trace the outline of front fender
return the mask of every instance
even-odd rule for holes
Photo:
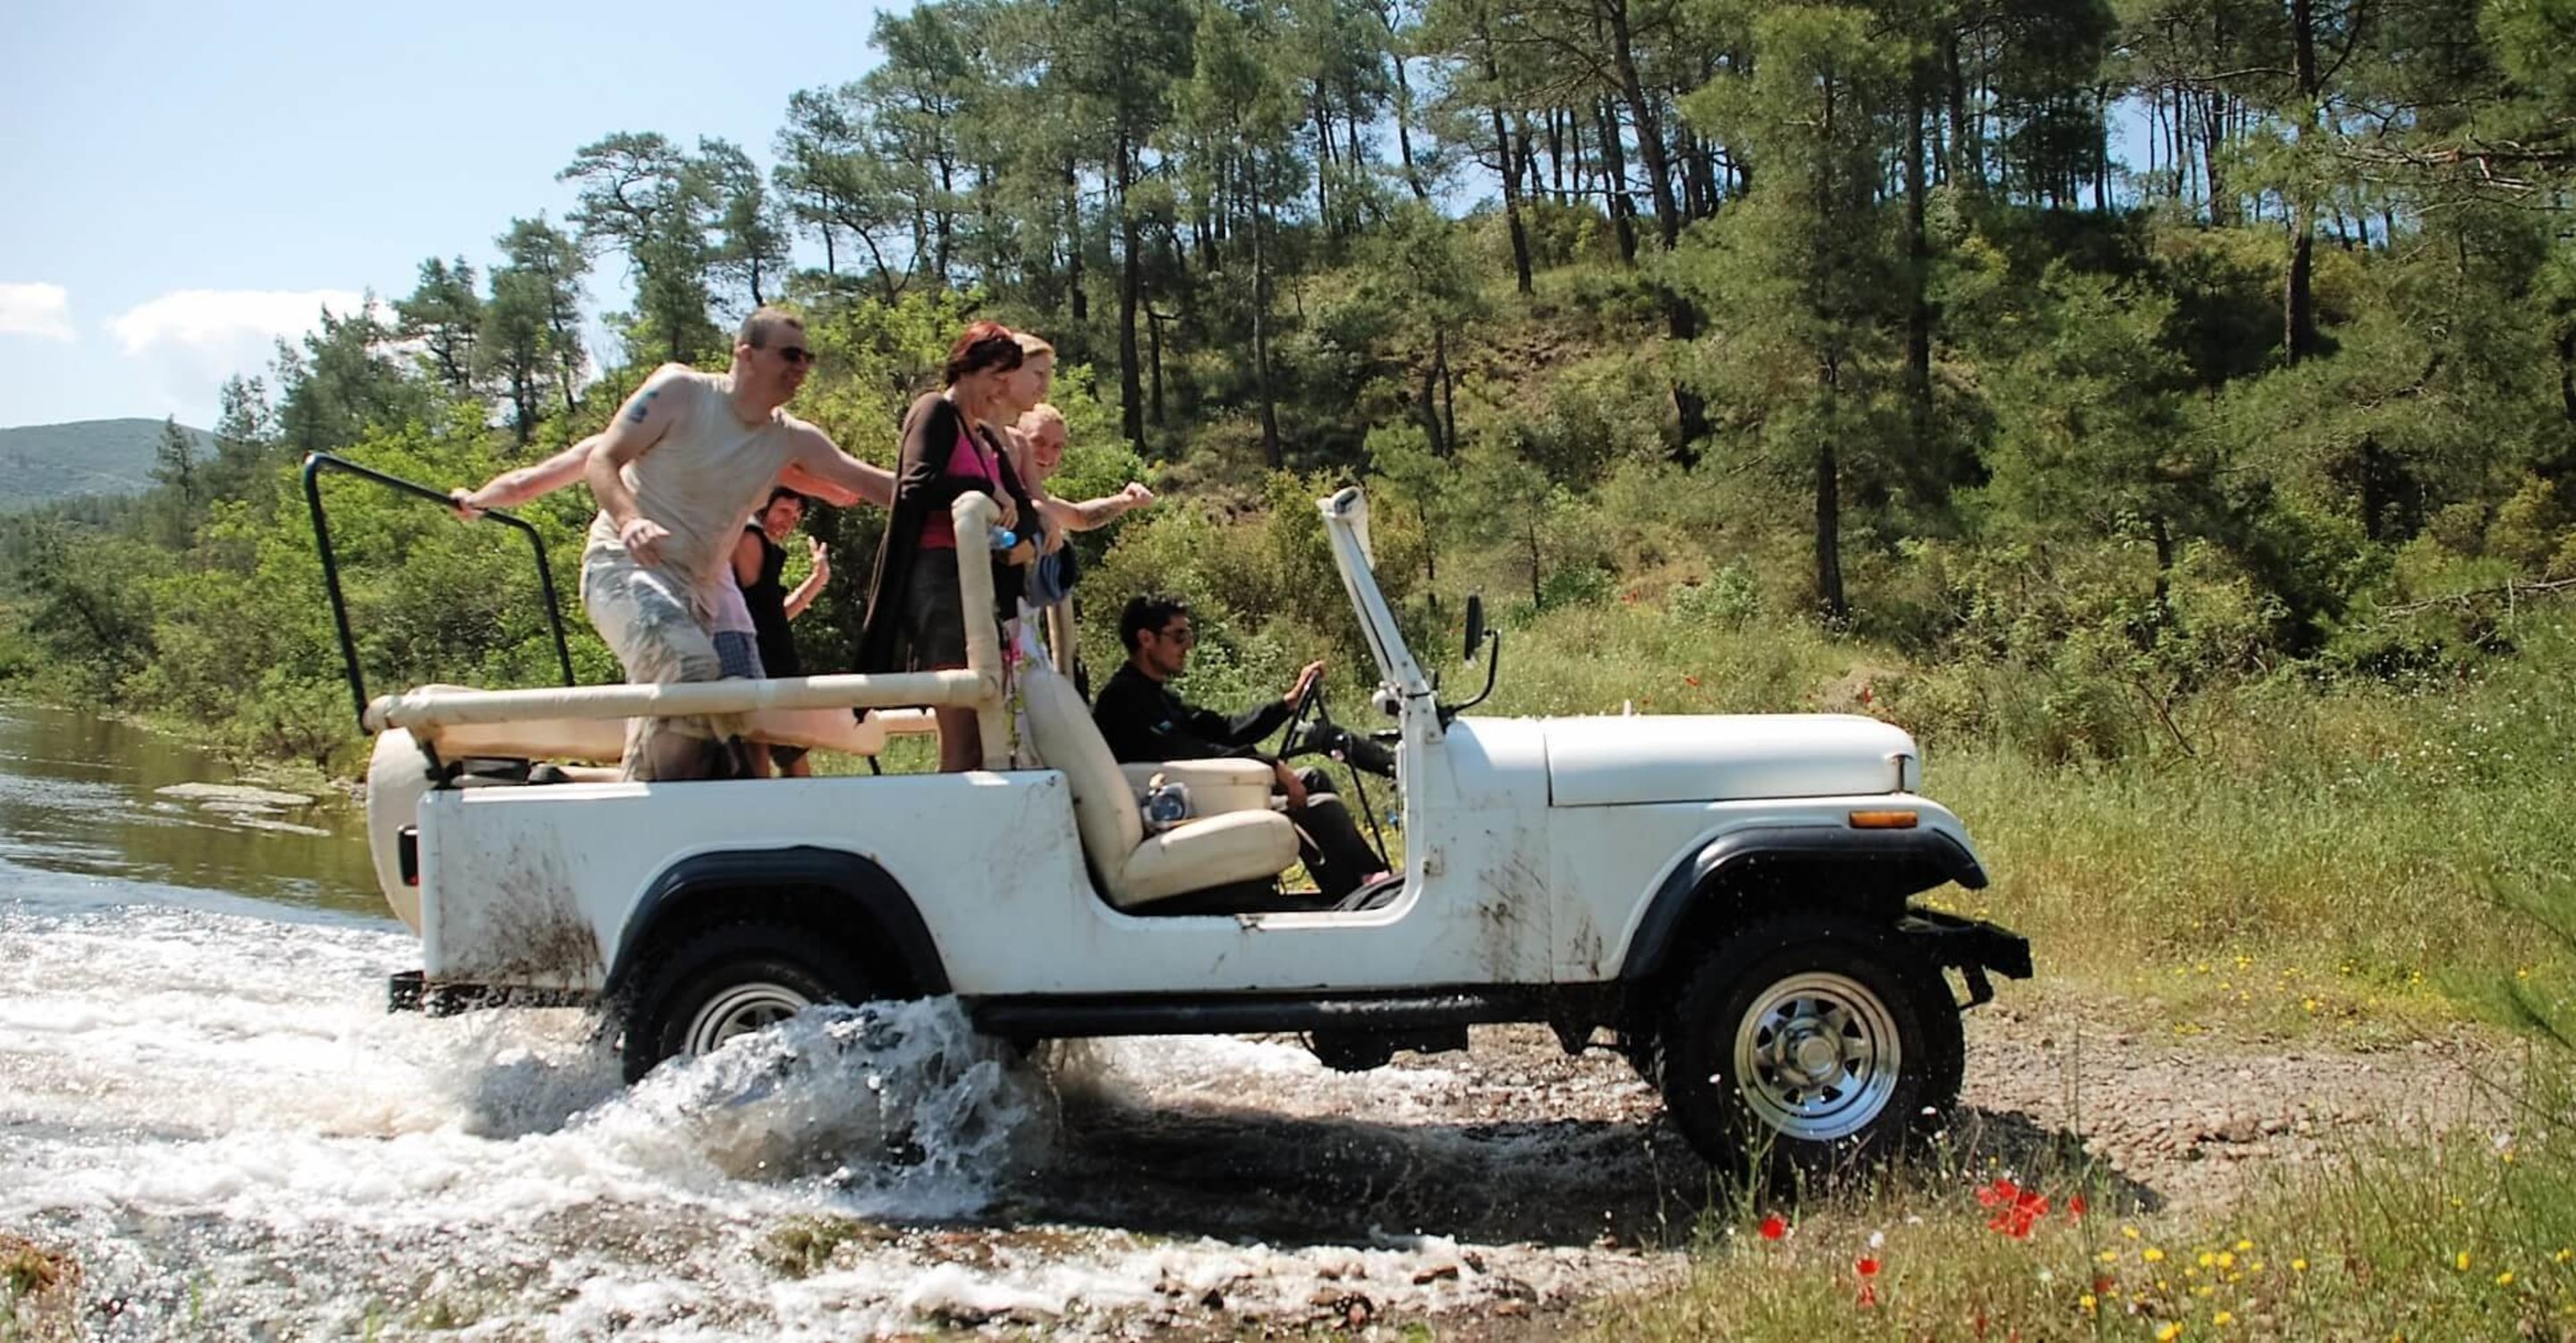
[[[1621,978],[1636,981],[1660,973],[1691,917],[1713,900],[1746,909],[1799,896],[1845,903],[1895,919],[1902,915],[1906,897],[1951,881],[1969,889],[1982,889],[1989,880],[1974,854],[1960,840],[1941,829],[1869,830],[1832,825],[1757,826],[1720,834],[1670,869],[1649,901],[1623,956]]]

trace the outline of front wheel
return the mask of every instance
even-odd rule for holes
[[[869,978],[855,959],[804,930],[768,923],[738,923],[699,932],[681,942],[649,969],[625,1017],[623,1061],[627,1081],[636,1082],[666,1058],[703,1056],[738,1037],[765,1028],[821,1002],[859,1003],[872,996]]]
[[[1734,933],[1689,968],[1659,1035],[1659,1071],[1668,1110],[1692,1146],[1715,1165],[1750,1163],[1776,1176],[1819,1175],[1893,1155],[1927,1115],[1937,1115],[1955,1100],[1965,1054],[1957,1010],[1941,974],[1887,926],[1852,918],[1793,916],[1764,922]]]

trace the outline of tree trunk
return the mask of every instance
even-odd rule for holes
[[[1533,292],[1532,264],[1528,240],[1521,213],[1519,178],[1510,131],[1500,105],[1496,104],[1489,109],[1492,129],[1498,147],[1508,232],[1512,247],[1517,292],[1527,296]],[[1487,65],[1489,79],[1494,77],[1492,63],[1489,56]]]
[[[1815,467],[1815,499],[1814,534],[1817,598],[1820,612],[1830,621],[1840,622],[1849,615],[1839,560],[1839,486],[1836,450],[1829,432],[1818,446]]]
[[[1417,166],[1409,133],[1412,105],[1405,58],[1400,52],[1390,52],[1395,77],[1396,101],[1394,117],[1401,160],[1409,187],[1419,202],[1427,202],[1429,198],[1426,184]],[[1390,25],[1389,35],[1392,42],[1393,31]]]
[[[1255,283],[1253,322],[1255,383],[1260,404],[1263,450],[1266,464],[1272,471],[1284,468],[1284,457],[1278,429],[1274,392],[1270,375],[1268,333],[1269,285],[1265,216],[1260,189],[1255,181],[1251,193],[1254,272]]]
[[[1949,119],[1951,181],[1959,183],[1972,191],[1983,191],[1983,169],[1968,113],[1967,84],[1958,49],[1958,31],[1945,25],[1940,41],[1941,55],[1945,72]]]
[[[1656,110],[1644,89],[1634,54],[1627,0],[1604,0],[1603,8],[1610,25],[1615,68],[1636,129],[1639,150],[1647,173],[1663,249],[1669,251],[1676,245],[1681,221]]]
[[[1906,370],[1905,379],[1913,450],[1920,466],[1929,467],[1932,458],[1931,427],[1931,377],[1932,313],[1928,298],[1929,250],[1926,223],[1926,133],[1928,71],[1918,62],[1909,83],[1909,141],[1904,166],[1905,213],[1908,253],[1906,284],[1908,301]]]
[[[1148,307],[1145,312],[1149,346],[1150,385],[1148,411],[1150,423],[1158,429],[1166,425],[1164,394],[1162,322],[1167,318]]]
[[[1068,251],[1068,280],[1069,308],[1072,321],[1078,325],[1088,320],[1088,306],[1084,286],[1084,253],[1080,209],[1079,171],[1073,161],[1068,158],[1063,169],[1065,192]]]
[[[2285,360],[2294,366],[2316,352],[2317,338],[2312,289],[2313,249],[2315,230],[2311,193],[2302,177],[2290,187],[2291,254],[2284,292]],[[2294,45],[2294,72],[2301,100],[2300,149],[2312,152],[2315,147],[2306,142],[2310,134],[2322,134],[2318,119],[2320,90],[2312,18],[2312,0],[2290,0]]]
[[[1122,432],[1140,456],[1145,450],[1143,393],[1137,324],[1142,300],[1142,270],[1137,224],[1126,198],[1133,179],[1132,150],[1122,131],[1118,148],[1118,202],[1122,258],[1119,294],[1119,344]]]
[[[1637,245],[1634,199],[1628,189],[1621,131],[1611,99],[1604,97],[1597,102],[1596,109],[1606,208],[1612,219],[1623,265],[1633,267],[1636,261]]]

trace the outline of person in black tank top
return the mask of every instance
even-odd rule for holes
[[[806,499],[792,489],[777,487],[737,541],[732,566],[754,626],[756,642],[765,674],[773,678],[803,675],[789,622],[808,608],[830,578],[827,549],[819,539],[809,538],[812,572],[792,593],[784,587],[781,576],[788,551],[779,543],[803,521]],[[804,776],[811,773],[803,748],[774,746],[769,754],[785,775]]]

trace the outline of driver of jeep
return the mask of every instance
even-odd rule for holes
[[[1093,718],[1116,759],[1125,764],[1228,757],[1258,759],[1276,770],[1275,791],[1283,796],[1299,835],[1300,857],[1323,897],[1335,902],[1385,873],[1322,769],[1299,770],[1250,748],[1294,718],[1297,706],[1317,686],[1326,666],[1321,660],[1305,666],[1287,694],[1232,717],[1188,704],[1167,683],[1185,671],[1196,637],[1187,605],[1175,597],[1139,595],[1122,611],[1118,629],[1128,660],[1099,691]]]

